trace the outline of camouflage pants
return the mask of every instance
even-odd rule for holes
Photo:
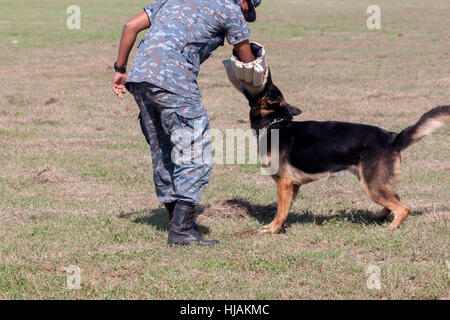
[[[142,131],[150,147],[151,151],[153,170],[153,178],[158,198],[161,203],[167,203],[178,200],[182,200],[194,204],[199,203],[202,190],[208,184],[212,165],[212,156],[209,132],[209,118],[204,107],[199,99],[183,97],[147,83],[128,83],[129,89],[133,95],[140,109],[140,123]]]

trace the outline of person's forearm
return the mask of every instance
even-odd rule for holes
[[[150,22],[146,12],[141,12],[141,13],[129,20],[124,26],[120,43],[118,56],[117,61],[117,66],[126,66],[129,58],[130,53],[134,44],[136,40],[137,34],[141,31],[150,27]]]
[[[234,48],[238,57],[239,57],[239,60],[245,63],[251,62],[254,61],[255,58],[252,52],[251,47],[248,41],[245,41],[235,46]]]
[[[126,23],[123,29],[123,30],[118,52],[117,63],[118,66],[125,66],[127,65],[130,53],[135,42],[137,37],[137,33],[135,29],[127,24]]]

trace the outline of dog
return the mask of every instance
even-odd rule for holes
[[[425,113],[415,125],[408,127],[399,133],[388,131],[378,127],[364,124],[330,121],[319,122],[315,121],[293,121],[293,116],[301,114],[301,110],[287,103],[281,92],[273,83],[270,73],[264,92],[255,97],[243,90],[250,106],[250,121],[259,141],[263,134],[267,139],[267,152],[260,156],[263,167],[269,167],[274,156],[278,157],[278,171],[271,176],[276,180],[278,195],[278,206],[276,215],[272,222],[261,229],[263,233],[277,234],[282,228],[287,218],[290,207],[296,196],[300,186],[329,176],[346,169],[358,177],[363,190],[371,200],[384,207],[377,217],[382,220],[392,212],[394,217],[389,229],[396,229],[408,216],[410,209],[401,202],[395,188],[400,175],[400,152],[450,121],[450,106],[439,106]],[[272,129],[278,129],[279,143],[278,150],[271,150]]]

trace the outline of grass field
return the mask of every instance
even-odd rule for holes
[[[274,217],[277,198],[275,186],[270,177],[260,175],[256,165],[215,165],[210,183],[202,198],[203,213],[197,218],[206,237],[221,240],[220,246],[209,248],[198,247],[172,248],[166,244],[168,218],[155,196],[148,148],[138,126],[136,105],[130,94],[121,102],[111,93],[112,68],[123,23],[142,9],[146,1],[0,0],[0,193],[0,299],[129,299],[449,299],[450,179],[450,128],[444,128],[403,152],[403,178],[398,190],[405,204],[412,208],[411,216],[393,233],[372,218],[381,209],[365,197],[355,177],[344,176],[303,186],[288,219],[289,225],[284,234],[271,236],[258,234],[258,229]],[[258,11],[258,21],[251,25],[252,39],[266,46],[274,80],[284,93],[288,102],[301,108],[303,113],[298,119],[355,121],[377,125],[392,130],[399,130],[414,123],[424,112],[436,105],[450,104],[450,2],[442,0],[380,0],[382,30],[368,30],[366,9],[373,1],[340,0],[265,0]],[[231,53],[227,45],[203,65],[199,81],[213,129],[249,128],[247,104],[226,80],[221,61]],[[66,8],[74,2],[82,8],[82,30],[68,30]],[[81,270],[81,290],[69,290],[66,286],[66,268],[76,264]],[[381,290],[368,290],[366,270],[371,264],[381,268]]]

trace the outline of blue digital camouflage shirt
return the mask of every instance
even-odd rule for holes
[[[138,47],[137,53],[126,82],[148,82],[169,91],[186,97],[195,98],[201,97],[197,82],[200,64],[208,58],[216,48],[224,44],[224,38],[232,45],[249,39],[250,32],[240,7],[240,0],[156,0],[144,8],[149,17],[151,26]]]

